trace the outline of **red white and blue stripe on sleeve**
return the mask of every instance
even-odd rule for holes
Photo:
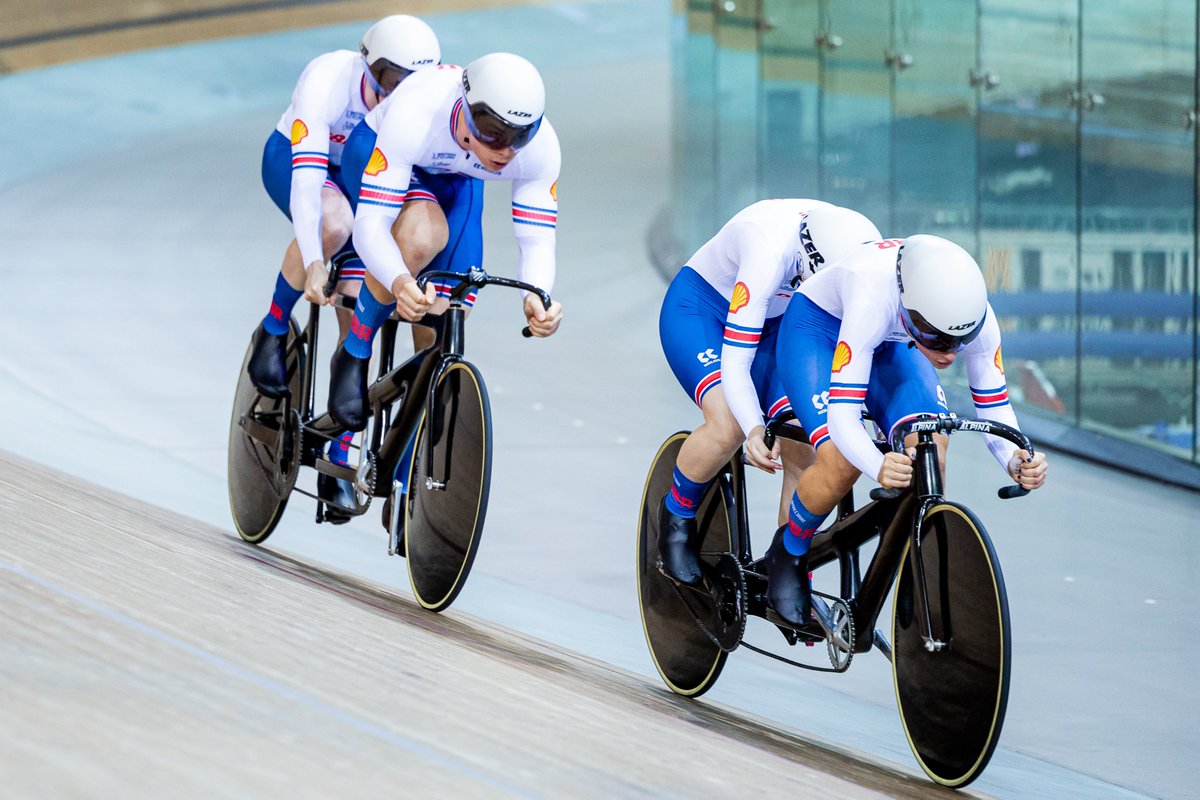
[[[557,210],[536,207],[512,202],[512,214],[513,222],[540,227],[555,229],[557,221]]]
[[[976,408],[980,409],[1000,407],[1009,404],[1009,399],[1006,384],[997,388],[984,390],[970,387],[971,394]]]
[[[292,158],[292,170],[297,170],[306,168],[327,171],[329,162],[328,154],[317,151],[298,151],[293,153]]]
[[[398,209],[402,206],[407,192],[400,192],[394,189],[378,185],[370,184],[364,182],[361,186],[359,197],[359,203]]]
[[[867,384],[859,384],[831,382],[829,392],[829,404],[844,403],[860,404],[865,402],[868,386]]]
[[[747,348],[757,348],[762,336],[762,327],[746,327],[727,322],[724,331],[723,345]]]

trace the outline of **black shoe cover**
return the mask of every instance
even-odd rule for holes
[[[366,426],[368,411],[366,402],[367,376],[369,365],[369,359],[359,359],[348,353],[343,346],[339,345],[331,360],[330,390],[327,408],[334,420],[343,428],[352,432],[362,431]]]
[[[266,397],[281,398],[291,395],[287,384],[286,365],[286,354],[287,334],[269,334],[260,323],[252,338],[252,347],[247,369],[251,381],[257,390]]]
[[[783,542],[785,526],[777,531],[766,555],[768,578],[768,603],[778,616],[793,626],[802,627],[810,623],[811,595],[807,555],[795,556],[787,552]]]
[[[354,508],[357,503],[352,485],[349,481],[338,479],[320,472],[317,479],[318,489],[318,496],[327,503],[325,511],[325,520],[336,525],[350,521],[351,515],[329,504],[333,504],[346,508]]]
[[[697,548],[693,543],[697,527],[695,519],[684,518],[670,512],[663,501],[659,506],[659,523],[658,544],[664,570],[668,576],[680,583],[691,586],[700,585],[702,578]]]

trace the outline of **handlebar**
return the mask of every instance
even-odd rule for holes
[[[471,288],[482,288],[488,285],[494,285],[520,289],[536,294],[542,302],[544,309],[549,310],[551,303],[550,295],[539,287],[514,279],[490,276],[482,269],[473,267],[465,274],[443,271],[433,271],[422,274],[417,280],[418,287],[423,291],[430,280],[437,278],[457,280],[461,282],[450,293],[450,301],[462,300]],[[522,335],[528,338],[534,335],[527,325],[522,331]]]
[[[1028,453],[1031,459],[1035,452],[1032,443],[1022,432],[1006,424],[990,420],[974,418],[960,418],[953,414],[941,414],[935,417],[919,418],[898,426],[893,432],[890,445],[893,452],[902,452],[904,448],[904,438],[911,433],[944,433],[948,435],[958,431],[970,431],[993,435],[1005,439]],[[998,490],[998,498],[1009,499],[1026,495],[1031,491],[1013,483]],[[871,498],[876,500],[896,498],[903,491],[899,489],[885,489],[878,487],[870,492]]]

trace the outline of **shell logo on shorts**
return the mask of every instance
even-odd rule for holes
[[[364,173],[368,175],[375,176],[386,170],[388,167],[387,159],[377,146],[373,151],[366,167]]]
[[[738,281],[734,287],[731,304],[729,310],[730,313],[735,313],[748,304],[750,300],[750,295],[748,287],[742,282]]]
[[[994,363],[997,369],[1004,375],[1004,370],[1001,351],[1002,347],[998,346],[994,358]]]
[[[557,179],[552,185],[550,189],[550,194],[556,203],[558,199],[557,196]]]
[[[845,341],[839,341],[835,349],[833,356],[831,373],[839,373],[851,361],[852,355],[851,349]]]
[[[299,119],[295,119],[291,127],[290,143],[294,146],[298,144],[308,135],[309,131],[304,122]]]

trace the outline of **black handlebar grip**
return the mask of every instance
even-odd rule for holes
[[[997,493],[1000,499],[1010,499],[1027,495],[1032,490],[1026,489],[1019,485],[1013,484],[999,489]]]
[[[521,335],[526,338],[532,338],[534,335],[530,326],[526,326],[521,330]]]
[[[898,498],[902,493],[903,489],[888,489],[881,487],[876,487],[870,491],[869,495],[872,500],[888,500]]]

